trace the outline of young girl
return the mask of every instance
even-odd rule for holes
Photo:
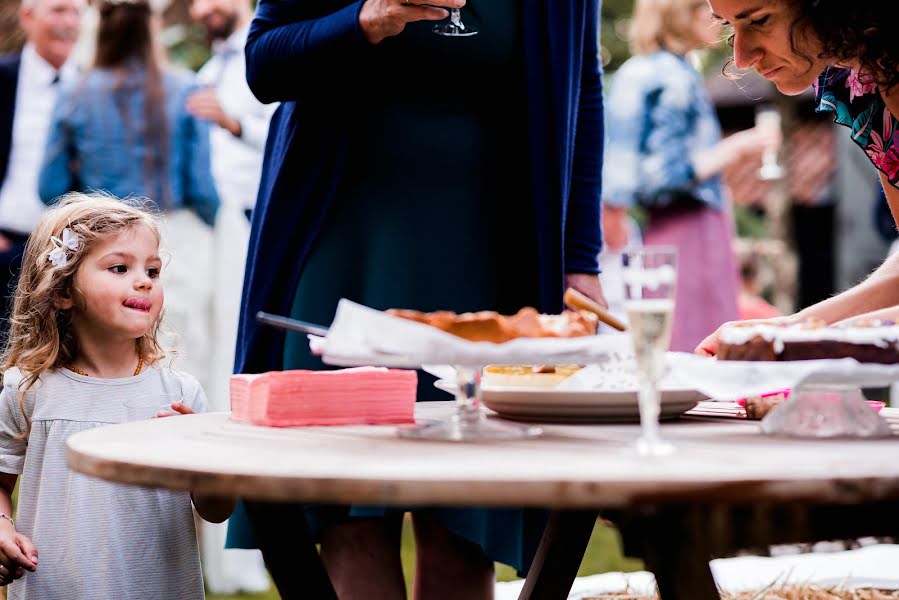
[[[69,435],[96,427],[130,420],[124,399],[177,393],[182,400],[171,404],[172,411],[183,414],[204,411],[208,400],[195,378],[162,365],[163,355],[156,339],[164,298],[160,277],[159,231],[152,215],[116,198],[72,194],[45,215],[28,241],[11,317],[12,326],[2,361],[3,383],[0,404],[0,581],[11,584],[9,598],[204,598],[204,593],[189,494],[110,483],[73,473],[66,468],[66,440]],[[11,516],[11,495],[18,475],[22,475],[16,524]]]

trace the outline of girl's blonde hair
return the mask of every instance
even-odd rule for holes
[[[77,343],[71,327],[71,312],[83,306],[82,296],[74,282],[75,275],[85,256],[101,241],[141,225],[148,227],[160,241],[160,231],[156,218],[150,211],[147,200],[119,199],[110,195],[73,193],[65,196],[50,210],[46,212],[30,236],[27,243],[13,303],[9,333],[0,362],[0,373],[17,366],[23,374],[19,386],[21,406],[23,394],[48,370],[71,365],[78,353]],[[157,338],[161,318],[149,331],[136,340],[137,349],[145,364],[153,364],[164,356]],[[67,249],[65,265],[57,266],[49,260],[49,254],[56,246],[51,238],[62,239],[65,228],[77,236],[78,244],[75,250]],[[71,298],[74,302],[74,309],[60,310],[55,307],[59,298]]]
[[[629,31],[630,47],[632,54],[648,54],[662,49],[681,54],[702,45],[703,41],[697,35],[694,28],[696,19],[695,12],[701,5],[707,7],[706,0],[636,0],[634,12]]]

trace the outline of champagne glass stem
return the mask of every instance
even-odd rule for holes
[[[466,425],[473,425],[483,417],[480,408],[480,389],[481,369],[472,367],[456,366],[457,380],[457,388],[456,399],[457,403],[456,416],[458,420]]]
[[[659,429],[660,400],[657,385],[654,379],[646,376],[640,386],[638,399],[639,405],[641,428],[641,433],[639,443],[642,447],[650,448],[657,447],[661,441]]]
[[[450,16],[450,20],[452,24],[458,27],[464,31],[464,26],[461,21],[461,14],[459,9],[453,8],[455,9],[451,9]]]

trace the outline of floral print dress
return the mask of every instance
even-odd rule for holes
[[[834,112],[834,122],[851,128],[851,139],[862,148],[873,163],[885,176],[892,185],[899,187],[899,121],[887,108],[874,82],[859,76],[857,71],[851,69],[828,67],[819,77],[816,83],[816,101],[818,105],[817,112]]]

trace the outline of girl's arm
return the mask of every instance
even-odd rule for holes
[[[0,473],[0,512],[5,516],[0,518],[0,584],[6,584],[23,576],[26,570],[33,572],[37,569],[38,557],[37,550],[29,538],[17,532],[12,520],[12,494],[16,484],[17,474]]]

